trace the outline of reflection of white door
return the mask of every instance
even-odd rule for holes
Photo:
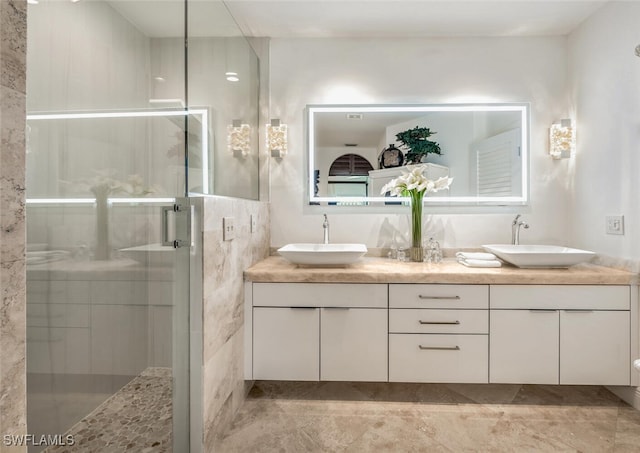
[[[471,187],[476,187],[476,195],[481,196],[522,196],[521,147],[521,131],[519,127],[493,136],[475,143],[471,147],[471,168],[470,173]]]

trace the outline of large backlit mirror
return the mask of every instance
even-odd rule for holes
[[[450,190],[427,195],[426,204],[453,205],[525,205],[528,201],[529,104],[514,104],[381,105],[308,105],[306,111],[308,138],[308,191],[310,204],[387,206],[409,200],[385,197],[380,190],[387,182],[418,164],[426,164],[426,176],[432,180],[442,176],[454,177]]]

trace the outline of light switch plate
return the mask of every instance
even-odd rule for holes
[[[250,229],[251,233],[255,233],[257,229],[257,223],[256,216],[252,215],[250,215]]]
[[[606,234],[619,235],[624,235],[624,218],[623,214],[618,216],[606,216]]]
[[[229,241],[235,238],[234,219],[233,217],[223,217],[223,240],[225,241]]]

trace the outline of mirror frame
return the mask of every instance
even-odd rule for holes
[[[522,196],[502,196],[498,197],[478,196],[448,196],[428,197],[424,198],[426,204],[442,206],[523,206],[529,203],[529,187],[530,103],[468,103],[466,104],[353,104],[327,105],[311,104],[306,106],[305,111],[307,138],[306,155],[308,164],[307,169],[306,199],[309,205],[328,204],[344,204],[351,207],[355,204],[362,204],[383,207],[385,202],[389,202],[390,198],[381,196],[375,197],[324,197],[314,196],[315,144],[315,127],[316,115],[320,113],[341,113],[410,112],[422,113],[433,112],[475,112],[510,111],[520,113],[521,119],[522,143],[521,150]],[[410,202],[410,197],[394,197],[393,201],[400,202]]]

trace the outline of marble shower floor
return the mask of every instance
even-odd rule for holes
[[[579,452],[640,452],[640,413],[602,387],[582,386],[410,384],[265,382],[260,380],[253,387],[229,430],[220,441],[215,451],[220,453],[243,452],[359,452]]]

